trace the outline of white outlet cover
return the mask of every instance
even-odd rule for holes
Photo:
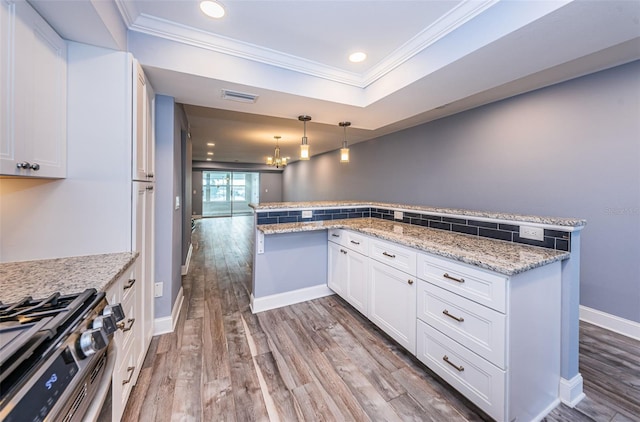
[[[307,219],[312,218],[312,210],[303,210],[302,213],[301,217],[304,219]]]
[[[398,220],[402,220],[403,218],[403,212],[401,211],[394,211],[394,219]]]
[[[544,241],[544,229],[540,227],[524,226],[520,226],[519,236],[522,238],[540,241]]]

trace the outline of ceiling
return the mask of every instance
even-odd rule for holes
[[[351,121],[346,138],[351,145],[478,106],[640,58],[640,2],[622,0],[542,1],[452,0],[312,1],[221,0],[227,14],[219,21],[203,16],[195,0],[132,1],[126,0],[28,0],[65,39],[112,49],[128,50],[140,61],[155,91],[184,104],[190,127],[194,160],[206,160],[211,150],[215,162],[263,163],[275,146],[274,136],[281,136],[282,154],[296,161],[303,130],[299,114],[313,117],[306,129],[312,156],[340,148],[344,133],[338,122]],[[222,98],[222,89],[257,95],[255,103],[233,101]],[[351,64],[346,57],[355,50],[367,52],[367,61]]]

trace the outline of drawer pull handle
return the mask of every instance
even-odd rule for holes
[[[410,279],[409,278],[408,283],[409,285],[413,285],[414,281]]]
[[[463,322],[464,320],[464,318],[462,317],[457,317],[449,313],[450,312],[446,309],[442,311],[443,314],[459,322]]]
[[[129,324],[129,326],[125,328],[125,323],[123,322],[120,323],[116,326],[124,332],[130,331],[132,328],[135,322],[135,318],[131,318],[127,321]]]
[[[464,371],[464,368],[465,367],[456,365],[450,361],[447,355],[444,355],[442,359],[447,363],[457,370],[457,371],[462,372]]]
[[[391,258],[395,258],[396,256],[392,254],[390,254],[385,251],[385,252],[382,253],[383,255]]]
[[[353,244],[357,245],[361,245],[359,244],[361,243],[353,240],[349,241]]]
[[[447,273],[444,273],[443,276],[445,278],[455,281],[459,283],[463,283],[466,281],[462,278],[458,278],[451,276]]]
[[[338,234],[333,233],[332,236],[333,237],[340,237],[340,235]]]
[[[122,381],[122,385],[126,385],[127,383],[131,382],[135,368],[135,366],[129,366],[131,367],[127,367],[127,372],[129,372],[129,376],[128,379]]]
[[[123,290],[127,290],[131,288],[132,288],[136,281],[136,279],[129,279],[127,283],[127,284],[124,285]]]
[[[347,254],[347,251],[343,250],[345,249],[340,249],[340,252],[344,254]]]

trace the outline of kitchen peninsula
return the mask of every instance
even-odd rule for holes
[[[496,420],[540,420],[561,401],[573,406],[582,399],[582,378],[578,370],[578,328],[580,231],[587,224],[584,220],[370,202],[346,201],[254,204],[256,228],[251,305],[254,313],[335,293],[343,298],[431,369]]]

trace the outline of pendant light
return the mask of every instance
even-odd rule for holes
[[[310,121],[312,117],[305,115],[298,116],[298,120],[302,121],[304,125],[304,131],[300,148],[300,160],[310,160],[310,154],[309,150],[308,139],[306,135],[306,122]]]
[[[351,125],[351,123],[347,121],[344,122],[340,122],[338,126],[343,127],[344,131],[344,138],[343,142],[342,147],[340,150],[340,162],[343,163],[349,163],[349,149],[347,145],[346,131],[347,127]]]
[[[275,166],[276,168],[285,167],[287,164],[287,157],[281,157],[280,152],[279,144],[278,142],[281,136],[273,136],[276,140],[276,145],[274,153],[274,156],[267,157],[266,164],[270,166]]]

